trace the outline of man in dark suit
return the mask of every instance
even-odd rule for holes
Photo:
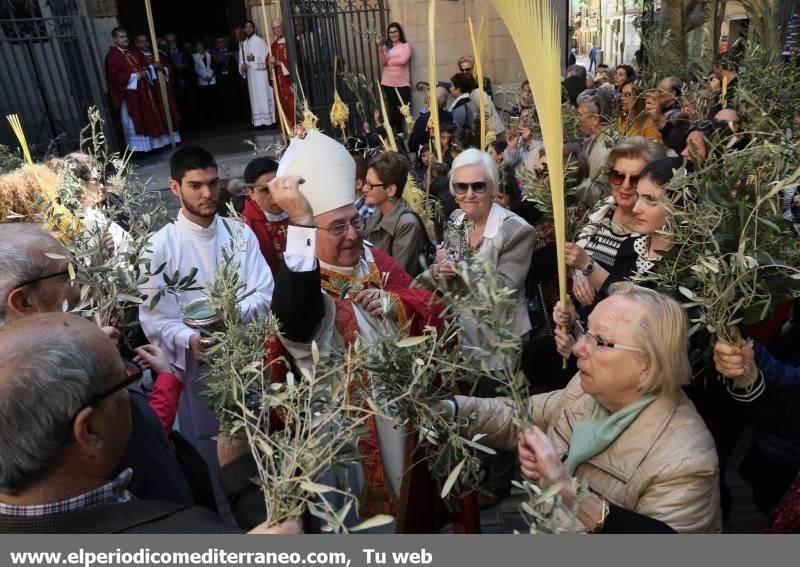
[[[112,473],[123,454],[131,433],[131,414],[127,387],[131,381],[113,342],[93,323],[71,314],[47,313],[23,318],[0,329],[0,448],[0,533],[240,533],[207,509],[169,502],[136,499],[126,490],[134,472],[127,468],[115,477]],[[255,465],[245,448],[221,443],[220,462],[233,468],[223,468],[221,479],[234,505],[234,515],[249,528],[264,500],[250,481]],[[255,533],[298,533],[302,527],[297,521],[273,528],[256,526]]]

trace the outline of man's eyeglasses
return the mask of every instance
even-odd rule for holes
[[[463,195],[467,193],[467,191],[471,189],[475,194],[482,194],[486,192],[488,188],[488,183],[484,181],[481,181],[472,183],[454,182],[453,185],[453,190],[456,194]]]
[[[327,231],[334,236],[341,236],[345,234],[349,226],[352,226],[355,231],[358,232],[362,231],[365,227],[365,223],[362,217],[358,216],[347,222],[342,221],[334,223],[328,227],[315,227],[319,229]]]
[[[585,348],[588,354],[591,355],[596,351],[598,347],[603,347],[642,353],[646,352],[639,348],[610,342],[598,336],[592,334],[585,330],[578,320],[574,325],[574,333],[576,341],[576,344],[585,338],[586,342]]]
[[[469,68],[462,68],[462,73],[471,73],[473,72],[473,68],[471,67],[467,67]]]
[[[609,180],[611,184],[621,186],[628,178],[631,188],[636,189],[641,176],[637,174],[638,175],[628,175],[615,169],[611,169],[609,172]]]
[[[20,288],[25,286],[34,284],[47,279],[61,276],[65,276],[69,274],[70,273],[66,270],[47,275],[32,279],[21,283],[15,287]]]
[[[122,390],[141,379],[143,374],[142,370],[138,366],[128,360],[126,363],[126,378],[119,383],[104,390],[92,396],[86,404],[84,404],[76,414],[86,408],[95,406],[105,399],[117,392]]]

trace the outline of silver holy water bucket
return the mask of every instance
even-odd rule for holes
[[[200,343],[204,346],[209,347],[213,345],[213,333],[223,330],[222,314],[208,306],[208,298],[199,298],[181,306],[181,310],[184,324],[193,329],[200,331]]]

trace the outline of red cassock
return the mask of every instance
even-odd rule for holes
[[[146,67],[146,63],[142,54],[137,51],[128,50],[124,51],[116,47],[112,47],[106,57],[105,66],[111,115],[119,138],[124,143],[120,114],[123,101],[127,106],[127,110],[135,127],[136,134],[156,138],[169,134],[163,110],[159,110],[161,103],[160,99],[156,97],[149,81],[145,80],[138,80],[136,91],[127,89],[132,74],[144,71]]]
[[[281,66],[275,67],[275,75],[281,104],[287,120],[290,126],[294,126],[296,122],[295,109],[295,99],[292,87],[291,74],[285,75]],[[286,70],[290,69],[288,48],[286,43],[275,40],[271,46],[271,56],[282,63]]]
[[[168,80],[165,75],[165,82],[168,102],[172,123],[173,131],[178,132],[180,128],[181,117],[175,100],[174,91],[174,82],[177,78],[176,72],[172,64],[167,57],[162,55],[160,61],[168,71]],[[163,115],[163,102],[161,102],[161,94],[160,87],[157,81],[152,84],[152,88],[156,99],[160,104],[159,108]],[[141,52],[146,65],[153,65],[155,61],[153,54],[149,53]]]
[[[272,272],[273,278],[277,277],[283,254],[286,248],[287,232],[289,223],[288,218],[280,221],[272,222],[268,221],[263,211],[256,202],[247,197],[242,215],[247,224],[253,231],[258,239],[261,251]]]
[[[456,533],[480,533],[480,520],[475,493],[455,498],[457,511],[449,513],[440,495],[440,488],[432,478],[425,461],[425,451],[416,445],[416,437],[412,435],[407,439],[405,460],[406,470],[399,496],[395,496],[386,478],[375,420],[371,418],[367,423],[367,433],[359,440],[358,447],[361,454],[365,480],[364,493],[360,495],[360,516],[367,517],[377,514],[389,514],[395,517],[397,533],[437,533],[447,522],[452,522]],[[392,257],[370,246],[373,261],[369,263],[369,274],[364,277],[347,276],[324,268],[320,270],[322,287],[336,305],[335,326],[346,347],[358,337],[359,330],[352,299],[363,289],[379,288],[394,295],[397,300],[398,324],[412,336],[422,334],[427,325],[441,326],[442,321],[440,317],[445,305],[428,290],[409,287],[413,280]],[[266,345],[268,361],[286,354],[278,340],[272,340]],[[273,380],[282,381],[286,369],[273,367]],[[273,421],[273,426],[280,422]]]

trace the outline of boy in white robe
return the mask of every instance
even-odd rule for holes
[[[217,165],[210,153],[200,147],[185,147],[174,153],[170,162],[171,175],[170,189],[182,204],[176,222],[168,225],[152,236],[150,244],[151,271],[155,272],[164,263],[164,269],[142,286],[143,293],[151,297],[166,285],[163,277],[171,277],[177,272],[183,278],[196,268],[195,287],[201,287],[214,280],[214,272],[223,260],[222,251],[233,241],[233,249],[240,277],[247,287],[242,294],[255,290],[240,303],[243,321],[247,321],[258,313],[269,311],[274,283],[270,270],[260,251],[258,240],[250,228],[240,221],[220,218],[216,213],[220,191]],[[167,292],[152,310],[148,299],[140,308],[140,321],[148,340],[165,350],[174,366],[184,371],[186,386],[179,404],[179,427],[182,435],[194,445],[207,461],[220,510],[227,509],[226,501],[216,481],[219,470],[215,441],[207,438],[218,433],[217,417],[208,407],[208,402],[201,394],[205,386],[198,381],[205,347],[200,343],[200,332],[184,324],[181,306],[204,296],[203,289],[176,294]]]

